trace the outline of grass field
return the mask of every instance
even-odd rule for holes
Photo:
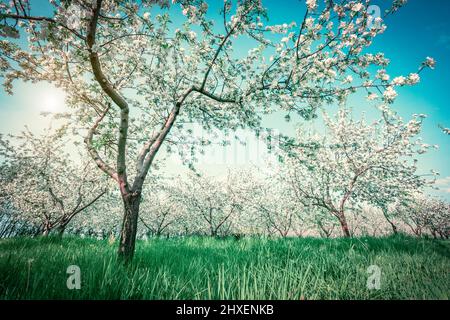
[[[388,238],[322,239],[307,238],[277,239],[244,238],[239,240],[202,238],[157,239],[138,242],[135,259],[131,265],[123,266],[115,261],[116,244],[91,239],[71,238],[10,239],[0,240],[0,299],[259,299],[450,299],[450,242],[397,236]],[[69,276],[66,272],[68,265],[79,265],[81,272],[81,290],[69,290],[65,284]],[[381,267],[381,289],[369,290],[366,285],[368,276],[367,269],[371,264]]]

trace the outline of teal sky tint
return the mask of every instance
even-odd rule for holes
[[[437,62],[435,70],[424,70],[421,74],[421,81],[417,86],[398,88],[399,96],[392,107],[407,120],[415,113],[425,113],[428,117],[424,123],[422,137],[426,143],[439,145],[440,149],[425,155],[421,158],[421,171],[427,172],[432,168],[440,172],[442,178],[440,195],[450,200],[450,136],[444,134],[437,125],[450,128],[450,0],[408,0],[408,4],[386,19],[387,31],[375,39],[371,52],[383,52],[392,62],[387,69],[391,77],[416,72],[419,65],[428,56],[433,57]],[[16,94],[12,97],[6,95],[2,90],[0,94],[0,133],[6,133],[20,130],[26,123],[32,127],[34,123],[40,121],[30,110],[31,106],[27,106],[25,96],[36,94],[36,100],[39,104],[39,92],[44,85],[28,85],[18,84]],[[268,8],[269,24],[300,22],[304,15],[305,5],[303,0],[266,0],[262,3]],[[294,131],[293,124],[287,125],[282,117],[273,116],[266,121],[268,126],[290,133]],[[370,106],[361,93],[350,100],[351,106],[356,110],[370,110]],[[221,17],[216,14],[223,2],[218,0],[209,1],[211,17]],[[235,51],[245,53],[252,47],[251,41],[236,42]],[[43,5],[34,8],[36,15],[49,15],[49,5]],[[174,9],[172,20],[176,26],[183,19],[178,8]],[[374,2],[383,12],[391,1],[379,0]],[[42,0],[34,3],[42,3],[47,2]]]

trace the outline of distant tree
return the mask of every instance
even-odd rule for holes
[[[159,237],[165,234],[176,233],[180,233],[179,226],[181,220],[185,218],[185,208],[180,208],[180,203],[176,200],[174,195],[170,193],[171,190],[160,189],[157,193],[152,193],[147,196],[145,192],[143,196],[144,201],[141,209],[140,222],[146,231],[145,234],[148,234]]]
[[[192,173],[177,185],[177,191],[174,192],[177,199],[186,210],[186,218],[192,224],[196,225],[194,228],[211,236],[224,236],[232,233],[234,223],[239,219],[240,211],[240,205],[237,200],[236,195],[231,192],[229,181],[216,179],[202,175]]]
[[[113,188],[108,188],[108,192],[90,206],[75,216],[68,227],[67,232],[72,234],[83,235],[91,234],[98,237],[114,239],[114,240],[120,236],[120,226],[122,221],[123,213],[120,193],[116,190],[110,190]]]
[[[0,238],[5,238],[25,233],[27,233],[29,226],[20,218],[20,214],[11,206],[11,203],[9,203],[7,194],[3,193],[0,196]],[[0,172],[4,172],[1,168]],[[4,181],[4,178],[0,180]]]
[[[314,225],[317,229],[319,233],[322,237],[329,238],[332,236],[336,228],[340,227],[333,218],[329,214],[325,209],[318,207],[309,207],[309,214]]]
[[[448,239],[450,235],[450,204],[446,202],[426,195],[422,193],[416,193],[413,199],[408,203],[398,203],[395,209],[397,211],[400,218],[410,229],[412,233],[419,237],[425,234],[430,234],[434,237],[440,237],[446,239]]]
[[[247,172],[243,173],[237,183],[240,184],[233,188],[238,196],[245,213],[250,216],[253,223],[258,225],[266,234],[284,237],[296,235],[301,236],[304,230],[305,224],[303,220],[306,216],[304,207],[295,201],[295,197],[292,192],[278,174],[279,166],[273,166],[270,173],[257,170],[247,170]]]
[[[439,237],[445,239],[449,239],[450,235],[450,205],[448,202],[438,199],[432,199],[431,206],[430,210],[432,211],[432,215],[429,221],[428,227],[433,237],[435,238]]]
[[[43,136],[37,136],[27,129],[20,134],[6,139],[0,136],[0,154],[3,159],[1,182],[3,201],[9,203],[14,209],[19,211],[22,220],[39,227],[43,235],[47,235],[56,228],[61,235],[72,219],[78,214],[89,207],[105,194],[105,184],[94,171],[92,166],[89,162],[79,166],[69,159],[72,157],[63,150],[64,141],[62,133],[58,131],[51,133],[48,129]]]

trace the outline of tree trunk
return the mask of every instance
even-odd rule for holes
[[[344,237],[348,237],[347,238],[351,237],[351,236],[344,212],[339,212],[338,217],[343,233]]]
[[[330,238],[332,231],[333,230],[328,229],[319,221],[320,222],[317,222],[318,227],[319,225],[319,234],[324,234],[326,238]]]
[[[67,225],[68,224],[64,223],[62,224],[57,228],[58,236],[58,237],[62,238],[63,235],[65,231]]]
[[[385,218],[392,228],[394,236],[395,235],[399,234],[398,233],[398,229],[396,225],[389,219],[387,209],[384,209],[383,207],[382,211]]]
[[[141,195],[139,192],[137,195],[131,194],[123,195],[124,215],[120,237],[118,253],[119,260],[121,260],[126,263],[130,262],[132,259],[134,254],[137,231],[138,218]]]
[[[390,221],[388,221],[390,224],[392,228],[394,236],[395,235],[399,234],[398,233],[398,230],[396,225]]]
[[[48,236],[50,231],[50,227],[48,223],[45,223],[43,228],[42,235],[42,236],[46,237]]]

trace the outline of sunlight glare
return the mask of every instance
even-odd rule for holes
[[[64,109],[65,105],[65,94],[62,90],[54,88],[55,89],[49,88],[48,87],[42,94],[40,102],[40,107],[41,111],[46,112],[54,113],[55,112],[60,112]]]

